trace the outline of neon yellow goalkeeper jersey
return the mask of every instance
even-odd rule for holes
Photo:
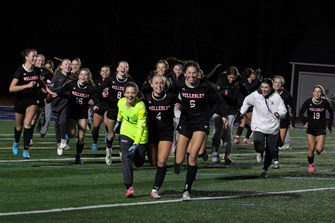
[[[124,97],[118,101],[118,114],[117,119],[118,121],[122,121],[120,132],[121,135],[125,135],[134,140],[134,144],[144,144],[148,142],[148,135],[147,118],[147,114],[146,107],[143,101],[136,99],[137,100],[134,107],[127,108],[126,103],[126,98]]]

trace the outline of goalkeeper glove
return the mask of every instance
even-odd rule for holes
[[[136,149],[137,151],[138,145],[139,144],[134,144],[128,149],[127,156],[128,158],[132,157],[135,153]]]

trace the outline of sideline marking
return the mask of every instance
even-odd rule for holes
[[[60,208],[44,210],[26,211],[10,212],[4,213],[0,213],[0,217],[3,216],[7,216],[28,215],[32,214],[51,213],[69,211],[83,210],[103,208],[107,208],[127,206],[149,205],[156,204],[162,204],[169,203],[182,202],[182,199],[173,199],[175,200],[156,201],[129,203],[110,204],[100,205],[88,206],[78,207]],[[283,191],[275,192],[262,192],[250,194],[226,196],[218,197],[207,197],[191,198],[190,202],[191,201],[210,200],[232,199],[247,197],[252,197],[270,195],[292,194],[296,193],[313,192],[318,191],[335,190],[335,187],[331,187],[329,188],[319,188],[300,190]],[[190,201],[185,201],[188,202]]]

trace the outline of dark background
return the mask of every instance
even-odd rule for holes
[[[7,1],[7,7],[2,6],[2,12],[0,16],[2,29],[1,34],[3,53],[1,57],[0,69],[1,83],[5,84],[0,89],[0,96],[15,96],[7,91],[15,70],[22,64],[21,50],[28,48],[34,48],[48,59],[56,57],[72,59],[78,57],[82,60],[83,67],[89,67],[94,74],[94,78],[98,77],[99,66],[106,64],[111,66],[114,73],[118,61],[127,60],[130,65],[130,73],[140,86],[160,58],[175,57],[182,60],[191,59],[197,60],[205,73],[210,72],[218,63],[222,63],[224,68],[234,64],[241,71],[248,67],[260,68],[264,77],[279,75],[286,77],[287,81],[286,88],[290,90],[291,69],[290,60],[293,54],[308,32],[315,27],[333,27],[335,11],[331,1],[313,0],[279,1],[267,0],[259,1],[253,0],[247,1],[231,0],[219,1],[182,0],[168,1],[138,1],[114,0],[104,5],[108,0],[100,1]],[[59,61],[54,60],[56,67]]]

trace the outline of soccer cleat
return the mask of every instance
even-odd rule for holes
[[[59,146],[62,144],[58,143],[57,146],[57,153],[59,156],[63,155],[63,149]]]
[[[27,150],[23,150],[23,151],[22,155],[23,159],[30,159],[29,151]]]
[[[82,164],[80,165],[84,164],[80,157],[80,155],[76,155],[75,162],[75,164]]]
[[[285,146],[284,144],[285,149],[292,149],[292,146],[290,144],[286,144]]]
[[[314,169],[314,164],[309,164],[308,168],[308,172],[314,172],[315,168]]]
[[[220,158],[218,153],[217,152],[213,152],[212,155],[212,162],[215,163],[220,163]]]
[[[253,143],[249,140],[251,139],[246,138],[243,140],[243,144],[251,144]]]
[[[126,192],[126,196],[127,198],[131,198],[135,196],[134,192],[134,188],[132,187],[130,187]]]
[[[19,151],[19,143],[14,142],[12,147],[12,151],[13,155],[18,155]]]
[[[240,136],[238,135],[236,135],[235,140],[234,138],[233,144],[240,144]]]
[[[256,160],[258,163],[262,163],[263,161],[263,153],[257,153]]]
[[[203,161],[207,161],[208,159],[208,153],[205,151],[202,157],[203,159]]]
[[[279,169],[279,161],[274,161],[273,168],[274,169]]]
[[[265,170],[261,173],[261,177],[264,178],[268,178],[268,176],[269,176],[267,171]]]
[[[191,199],[189,191],[185,191],[182,196],[182,200],[185,201],[191,200]]]
[[[107,165],[111,165],[112,163],[112,149],[106,148],[106,154],[105,161]]]
[[[240,144],[239,139],[234,139],[233,144]]]
[[[225,164],[225,165],[229,165],[233,162],[232,161],[228,156],[224,158]]]
[[[203,153],[198,155],[198,158],[201,158],[205,161],[209,160],[208,159],[208,155],[206,151]]]
[[[152,198],[156,199],[160,199],[161,197],[158,193],[158,191],[156,190],[152,190],[151,195]]]
[[[92,152],[93,151],[97,151],[97,144],[95,143],[93,143],[91,147]]]
[[[60,142],[59,148],[64,149],[66,148],[67,144],[67,140],[65,139],[61,139],[61,144]]]

